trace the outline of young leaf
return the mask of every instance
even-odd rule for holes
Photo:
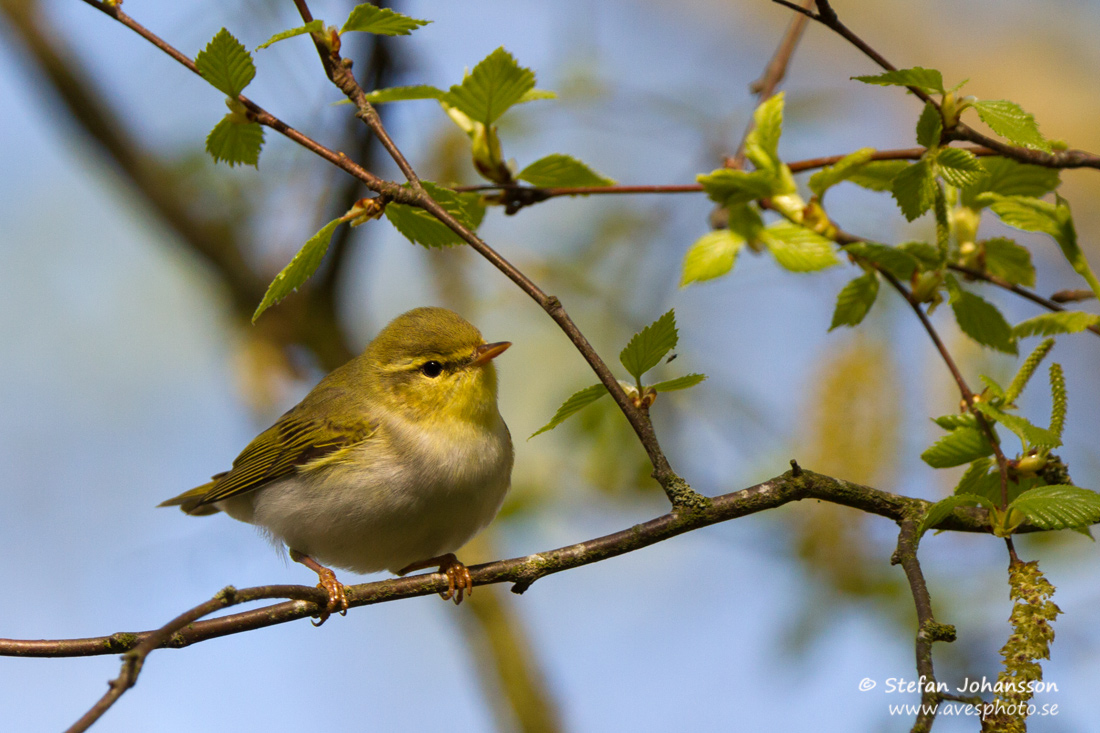
[[[963,188],[960,201],[963,205],[973,208],[982,208],[975,198],[982,193],[995,193],[1008,196],[1019,196],[1040,197],[1056,189],[1060,184],[1059,170],[1050,168],[1022,163],[1008,158],[998,157],[986,157],[981,159],[981,164],[987,173],[975,182]]]
[[[280,41],[303,34],[319,32],[323,30],[324,24],[321,19],[316,19],[304,25],[280,32],[274,35],[255,49],[256,51],[264,49]]]
[[[968,413],[955,413],[938,417],[932,419],[935,423],[946,430],[950,431],[960,427],[964,427],[977,428],[977,421],[973,414]]]
[[[999,399],[1004,403],[1005,394],[1004,390],[997,381],[987,375],[979,375],[979,377],[986,386],[989,393],[994,397]]]
[[[964,427],[956,429],[942,437],[935,443],[921,454],[921,458],[929,465],[934,468],[944,468],[961,465],[993,454],[993,449],[981,431],[975,428],[968,428]]]
[[[410,35],[412,31],[433,21],[415,19],[387,8],[378,7],[369,3],[364,3],[353,8],[340,32],[357,31],[389,36],[400,35]]]
[[[228,114],[211,131],[206,138],[205,149],[216,162],[223,161],[231,167],[238,164],[258,166],[258,159],[264,140],[264,132],[262,126],[255,122],[243,123],[236,120],[234,114]]]
[[[526,181],[537,187],[543,188],[560,187],[603,187],[615,185],[615,181],[594,171],[578,159],[562,154],[551,154],[533,162],[516,175],[516,178]]]
[[[928,161],[922,160],[904,168],[894,178],[892,184],[892,194],[906,219],[912,221],[928,211],[933,205],[937,188],[932,168]]]
[[[952,299],[951,306],[960,329],[978,343],[1015,356],[1018,351],[1011,328],[998,309],[989,302],[974,294],[966,291],[959,291],[958,296]]]
[[[982,505],[991,510],[995,508],[994,504],[984,496],[968,494],[957,494],[948,497],[930,506],[918,529],[919,535],[935,527],[949,517],[956,507]]]
[[[725,168],[720,168],[709,174],[699,174],[697,179],[710,199],[721,205],[729,207],[745,204],[755,200],[773,195],[777,190],[777,179],[771,172],[763,170],[749,172]]]
[[[1013,329],[1013,333],[1018,339],[1038,335],[1047,336],[1080,332],[1092,326],[1100,326],[1100,315],[1077,311],[1064,311],[1043,314],[1017,324]]]
[[[1051,152],[1051,145],[1040,132],[1033,116],[1025,111],[1016,103],[1004,100],[983,100],[974,103],[974,107],[983,121],[997,134],[1020,146],[1047,152]]]
[[[1024,515],[1030,523],[1043,529],[1050,530],[1073,528],[1083,528],[1100,521],[1100,493],[1069,485],[1048,485],[1035,488],[1021,494],[1008,506]]]
[[[217,89],[230,97],[237,97],[255,76],[255,68],[249,52],[237,39],[223,27],[196,57],[195,64],[201,76]]]
[[[674,379],[662,381],[648,386],[656,392],[663,392],[686,389],[694,386],[700,383],[706,379],[706,375],[696,373],[692,373]]]
[[[1002,278],[1012,283],[1032,287],[1035,282],[1035,271],[1029,250],[1008,238],[995,238],[978,242],[984,253],[985,268],[988,273]]]
[[[783,268],[795,272],[808,272],[824,269],[840,263],[835,253],[832,241],[821,235],[805,227],[782,219],[765,228],[760,234],[760,239]]]
[[[1050,431],[1061,439],[1067,408],[1067,398],[1064,375],[1061,365],[1057,363],[1052,363],[1049,370],[1052,399],[1052,411]]]
[[[426,211],[416,207],[391,203],[385,207],[385,217],[410,241],[429,247],[441,247],[461,244],[465,242],[448,227]],[[449,213],[469,228],[475,230],[479,225],[484,214],[484,207],[476,194],[465,193],[460,194],[428,181],[422,181],[425,190]]]
[[[855,326],[861,322],[869,311],[877,296],[879,285],[877,274],[873,272],[868,272],[863,275],[852,280],[845,286],[839,294],[830,327],[830,331],[842,325]]]
[[[1007,390],[1003,394],[1004,404],[1013,404],[1021,394],[1042,361],[1049,353],[1055,343],[1054,339],[1048,338],[1039,344],[1028,356],[1015,375]]]
[[[269,286],[261,302],[252,316],[253,324],[267,308],[280,301],[304,283],[316,270],[328,249],[332,235],[337,227],[341,223],[341,219],[334,219],[328,223],[308,240],[287,266],[276,276]]]
[[[508,109],[519,102],[535,85],[535,75],[530,69],[519,66],[514,57],[501,46],[480,62],[460,84],[452,86],[441,101],[456,108],[473,120],[490,126]]]
[[[846,246],[844,250],[878,266],[888,271],[900,280],[907,281],[920,266],[920,262],[912,255],[898,248],[871,242],[859,242]]]
[[[745,239],[731,230],[724,228],[707,233],[694,242],[685,255],[680,286],[684,287],[693,282],[701,282],[719,277],[731,271],[734,265],[737,254],[745,243]]]
[[[889,71],[882,74],[870,76],[856,76],[851,78],[869,84],[887,86],[905,86],[917,88],[928,94],[938,93],[942,95],[945,91],[941,74],[938,70],[915,67],[911,68]]]
[[[985,491],[975,490],[980,488],[994,466],[993,458],[982,458],[972,462],[962,476],[953,493],[957,495],[974,494],[985,496]]]
[[[936,162],[938,170],[943,179],[953,186],[961,187],[975,182],[986,172],[974,154],[961,148],[946,147],[938,151],[936,155]]]
[[[808,185],[814,195],[821,199],[829,188],[849,178],[868,163],[875,152],[874,148],[867,147],[855,151],[845,156],[834,165],[825,167],[816,172],[809,178]]]
[[[606,386],[601,383],[590,386],[575,393],[562,404],[549,422],[530,436],[528,440],[542,433],[553,429],[577,412],[608,393]]]
[[[928,102],[923,109],[916,126],[916,138],[918,145],[927,148],[938,146],[943,129],[943,124],[940,112],[932,103]]]
[[[919,262],[921,270],[934,270],[942,266],[938,249],[929,243],[916,241],[902,243],[897,249],[915,258]]]
[[[1048,430],[1034,425],[1024,417],[1004,412],[988,403],[978,402],[974,406],[988,418],[1003,425],[1019,437],[1023,445],[1025,451],[1033,447],[1044,448],[1055,448],[1062,444],[1060,438]]]
[[[903,160],[884,160],[882,161],[870,161],[848,175],[847,179],[853,183],[867,189],[874,191],[892,191],[893,182],[899,173],[909,167],[910,164]]]
[[[374,104],[402,101],[430,99],[441,100],[447,94],[443,90],[427,85],[414,85],[410,86],[394,87],[375,90],[365,95],[367,101]]]
[[[656,366],[661,360],[676,344],[678,340],[674,311],[670,310],[655,321],[634,335],[620,354],[620,361],[630,374],[639,381],[644,373]]]
[[[777,172],[782,164],[778,155],[778,144],[782,130],[784,99],[784,93],[780,92],[761,103],[753,113],[754,126],[745,139],[745,154],[758,170]]]

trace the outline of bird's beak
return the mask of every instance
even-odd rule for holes
[[[474,357],[470,366],[480,366],[484,365],[494,358],[502,353],[512,345],[510,341],[499,342],[483,344],[477,347],[474,352]]]

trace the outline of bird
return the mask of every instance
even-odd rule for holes
[[[347,613],[348,599],[332,568],[366,574],[386,570],[398,575],[433,567],[447,576],[448,588],[440,594],[458,604],[474,589],[468,569],[453,553],[489,524],[500,509],[510,485],[514,456],[510,434],[497,406],[497,377],[493,360],[512,345],[507,341],[486,343],[478,329],[450,309],[422,306],[396,317],[368,344],[363,353],[328,374],[296,405],[247,445],[227,471],[214,475],[210,481],[161,503],[198,517],[223,512],[235,519],[258,526],[275,542],[287,546],[291,558],[316,572],[329,601],[319,615],[321,624],[334,612]]]

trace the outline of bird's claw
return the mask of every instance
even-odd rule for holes
[[[332,613],[337,612],[342,616],[346,616],[349,604],[343,584],[337,580],[335,574],[331,569],[325,568],[318,572],[320,581],[317,586],[328,593],[328,601],[325,609],[321,611],[318,621],[314,622],[315,627],[322,625]]]
[[[470,573],[467,567],[452,555],[449,561],[440,565],[440,572],[446,575],[448,582],[448,590],[439,593],[444,600],[453,600],[456,605],[461,603],[465,595],[472,595],[473,585]]]

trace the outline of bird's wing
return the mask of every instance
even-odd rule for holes
[[[198,505],[208,505],[252,490],[272,481],[294,473],[303,468],[309,469],[339,459],[350,449],[368,440],[377,433],[377,425],[367,417],[336,420],[311,420],[303,417],[300,410],[291,410],[272,426],[254,439],[237,458],[228,472],[215,476],[210,489],[202,498]]]

